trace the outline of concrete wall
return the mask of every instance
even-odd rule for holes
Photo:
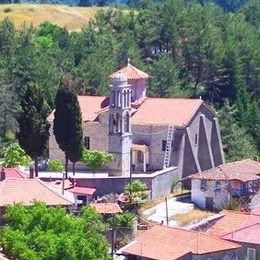
[[[239,251],[239,253],[238,260],[243,260],[248,258],[246,258],[247,254],[247,248],[252,248],[256,249],[256,260],[260,259],[260,245],[252,244],[248,243],[244,243],[240,242],[241,243],[235,242],[236,243],[241,245],[242,246]]]
[[[229,250],[227,251],[223,251],[209,254],[199,255],[194,255],[192,256],[192,260],[237,260],[237,256],[239,255],[239,250]]]
[[[169,168],[164,170],[150,174],[143,175],[139,177],[137,175],[133,176],[132,180],[139,180],[147,184],[148,189],[151,190],[151,198],[154,199],[158,198],[165,194],[170,192],[171,190],[172,183],[177,174],[176,168]],[[124,189],[125,185],[127,185],[130,181],[130,177],[114,177],[100,178],[95,178],[77,179],[77,186],[83,186],[87,187],[96,188],[95,197],[100,196],[111,193],[122,193]]]
[[[213,198],[213,205],[214,209],[221,209],[230,198],[229,195],[227,182],[225,181],[220,181],[219,189],[216,190],[216,182],[207,180],[206,182],[206,186],[202,189],[201,188],[201,180],[197,179],[192,179],[192,187],[191,196],[192,202],[193,202],[199,207],[205,209],[206,207],[206,197]]]

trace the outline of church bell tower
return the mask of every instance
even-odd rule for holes
[[[123,73],[118,73],[113,79],[110,88],[110,96],[109,119],[109,139],[108,150],[113,156],[113,160],[110,164],[109,170],[109,176],[130,176],[131,158],[131,154],[132,138],[130,121],[131,99],[131,93],[130,86],[127,82],[127,78],[125,77]]]

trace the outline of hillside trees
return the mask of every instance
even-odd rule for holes
[[[65,154],[65,165],[66,177],[67,179],[68,165],[69,159],[73,164],[73,174],[75,174],[75,163],[81,159],[83,150],[83,137],[82,122],[81,113],[78,101],[77,96],[74,90],[69,87],[68,79],[63,79],[57,93],[55,104],[54,120],[53,131],[57,142],[60,148]]]
[[[30,157],[34,160],[35,164],[35,173],[38,177],[38,157],[43,155],[44,151],[46,151],[49,137],[49,129],[50,125],[47,119],[50,112],[50,109],[44,97],[42,89],[36,84],[30,81],[24,88],[21,93],[20,100],[21,111],[20,111],[18,119],[19,127],[20,129],[17,135],[18,140],[20,145]]]
[[[81,213],[77,218],[66,213],[65,209],[61,208],[47,207],[45,204],[37,202],[31,207],[25,207],[20,204],[9,206],[6,211],[5,218],[8,224],[3,229],[1,233],[0,244],[3,251],[8,257],[23,260],[46,259],[83,260],[87,259],[100,260],[110,259],[108,255],[108,246],[102,233],[104,227],[101,216],[90,207],[83,209]]]
[[[180,96],[196,98],[200,96],[218,110],[224,106],[225,100],[229,100],[231,106],[236,105],[235,123],[250,135],[258,145],[259,154],[259,99],[260,93],[259,76],[260,66],[259,19],[257,12],[259,5],[258,1],[251,0],[241,9],[232,13],[226,12],[216,5],[207,5],[205,0],[202,6],[191,1],[171,0],[163,1],[143,1],[138,10],[129,11],[113,9],[107,9],[98,13],[95,18],[79,32],[69,32],[65,29],[49,23],[45,23],[36,28],[23,28],[16,30],[10,21],[0,21],[0,92],[9,94],[10,99],[0,96],[0,112],[3,119],[5,114],[9,116],[1,122],[2,129],[10,128],[14,131],[18,131],[15,121],[17,117],[17,108],[21,89],[30,81],[36,82],[43,91],[48,104],[53,109],[61,72],[70,75],[77,83],[74,88],[78,95],[108,95],[109,75],[117,69],[125,65],[129,57],[132,64],[145,71],[150,73],[151,78],[148,90],[149,95],[155,96],[172,97]],[[6,112],[1,111],[7,106]],[[2,130],[2,137],[6,130]]]

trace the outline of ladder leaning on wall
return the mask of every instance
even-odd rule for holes
[[[174,130],[174,126],[171,124],[169,124],[168,129],[166,143],[166,145],[164,159],[163,167],[164,169],[169,167],[170,163],[171,154],[173,139]]]

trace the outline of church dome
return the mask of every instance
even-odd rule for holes
[[[125,83],[127,83],[127,79],[125,75],[123,73],[119,72],[114,76],[112,81],[113,85],[124,85],[123,83],[127,84]]]

